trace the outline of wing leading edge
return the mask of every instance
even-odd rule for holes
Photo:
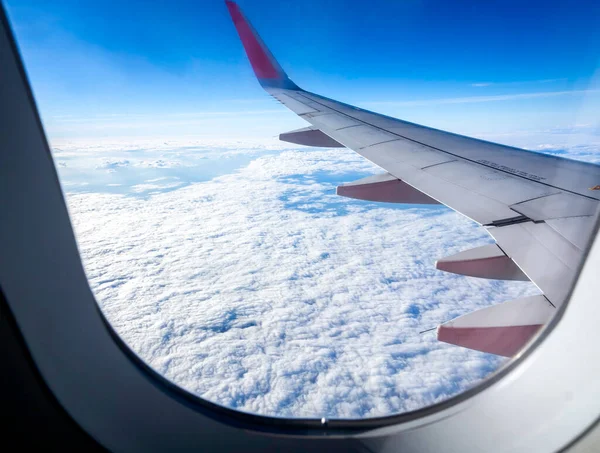
[[[439,326],[438,340],[469,348],[510,357],[521,349],[552,316],[556,309],[566,300],[589,240],[594,220],[600,206],[600,166],[533,152],[450,133],[392,118],[336,101],[301,89],[290,79],[235,3],[225,1],[256,76],[262,86],[270,95],[311,124],[310,128],[283,134],[282,139],[312,146],[346,146],[384,169],[387,173],[339,187],[338,194],[367,200],[408,203],[442,203],[483,226],[496,241],[496,245],[466,251],[438,261],[437,269],[482,278],[532,280],[544,295],[513,300],[470,313]]]

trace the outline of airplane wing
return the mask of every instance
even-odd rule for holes
[[[476,222],[486,229],[497,242],[440,259],[436,265],[438,269],[459,274],[492,279],[531,280],[544,294],[510,301],[459,317],[438,327],[438,339],[452,344],[511,357],[551,318],[556,309],[566,300],[587,246],[600,201],[600,166],[510,147],[426,127],[375,113],[305,91],[292,82],[235,3],[227,0],[227,6],[253,69],[260,83],[268,93],[312,126],[280,135],[281,140],[309,146],[343,146],[351,149],[384,169],[385,173],[338,187],[338,195],[367,200],[403,203],[442,203]]]

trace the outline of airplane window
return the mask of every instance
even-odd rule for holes
[[[597,5],[577,9],[561,5],[430,3],[372,1],[347,7],[346,2],[240,2],[244,13],[232,2],[83,3],[72,1],[10,0],[8,10],[48,136],[89,282],[104,315],[128,346],[164,377],[202,398],[239,411],[278,417],[359,419],[403,413],[441,402],[477,385],[511,361],[565,302],[586,250],[600,195],[599,110]]]

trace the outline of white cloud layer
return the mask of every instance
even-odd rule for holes
[[[87,149],[77,144],[54,150],[63,182],[88,277],[104,313],[121,336],[151,366],[172,381],[209,400],[244,411],[285,417],[352,418],[380,416],[421,408],[470,388],[505,362],[502,358],[437,342],[434,333],[418,333],[457,316],[502,301],[537,293],[533,284],[492,281],[456,276],[435,270],[436,259],[492,241],[485,231],[461,216],[443,207],[407,207],[350,200],[335,196],[335,185],[381,171],[350,150],[288,149],[272,144],[265,147],[210,143],[189,145],[169,144],[129,148],[119,145]],[[172,165],[145,173],[143,163],[159,157]],[[205,176],[190,179],[172,169],[189,167]],[[92,190],[83,185],[90,174],[99,175]],[[137,180],[131,179],[130,166],[136,167]],[[71,165],[78,167],[78,173],[68,173]]]

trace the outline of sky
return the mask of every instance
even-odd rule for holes
[[[506,363],[507,359],[438,342],[434,332],[420,333],[458,316],[497,303],[539,293],[532,283],[495,281],[452,275],[435,269],[435,260],[493,241],[483,228],[443,206],[364,202],[335,196],[335,186],[383,171],[349,149],[314,149],[278,142],[278,133],[305,126],[303,121],[266,95],[254,78],[223,2],[101,2],[9,0],[7,6],[48,136],[89,282],[103,313],[132,350],[166,378],[204,398],[243,411],[279,417],[362,418],[406,412],[447,399],[479,383]],[[423,124],[569,158],[600,163],[598,56],[600,9],[595,3],[476,2],[294,2],[241,0],[242,7],[291,78],[303,88],[362,107]]]
[[[600,7],[597,2],[529,2],[363,1],[294,2],[241,0],[240,5],[291,78],[304,89],[404,119],[467,134],[501,136],[509,131],[575,127],[594,123],[600,95],[597,76],[600,42]],[[8,9],[49,135],[55,139],[125,137],[269,137],[304,124],[290,112],[286,112],[263,92],[254,78],[223,1],[104,2],[8,0]]]

